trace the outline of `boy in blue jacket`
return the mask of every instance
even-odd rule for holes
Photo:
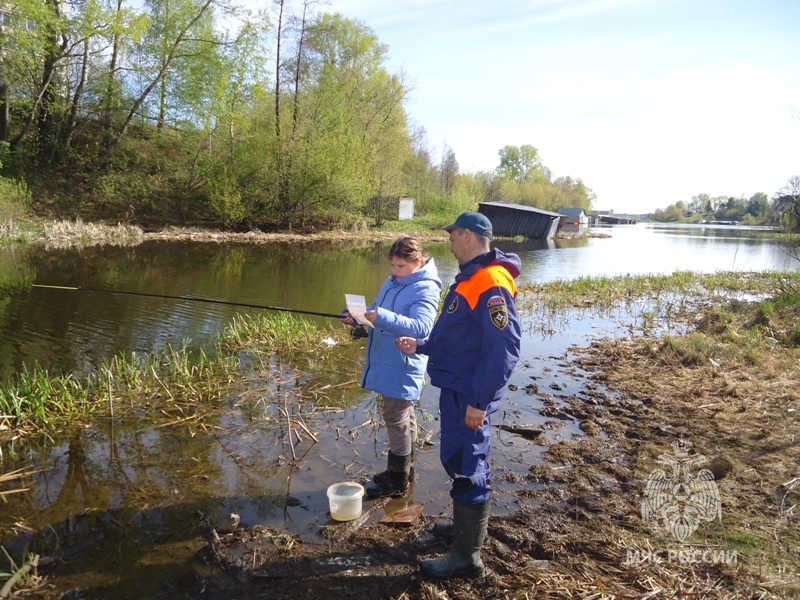
[[[479,553],[486,536],[491,500],[491,475],[489,461],[491,433],[490,415],[496,411],[520,354],[521,327],[515,306],[516,286],[514,280],[520,273],[521,264],[518,255],[490,249],[490,242],[493,238],[492,224],[484,214],[467,212],[460,215],[454,224],[443,228],[449,231],[451,250],[459,263],[459,272],[445,299],[441,314],[428,338],[402,337],[396,341],[400,350],[410,355],[423,354],[428,356],[428,371],[432,385],[440,388],[441,446],[441,461],[452,481],[451,496],[453,500],[453,551],[440,559],[421,561],[421,573],[426,576],[441,579],[456,577],[482,577],[486,571]]]

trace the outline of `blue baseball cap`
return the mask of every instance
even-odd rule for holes
[[[483,236],[490,240],[493,240],[493,228],[489,219],[484,215],[478,212],[473,212],[469,211],[461,214],[452,225],[445,226],[441,229],[449,231],[453,229],[460,228],[468,229],[479,235]]]

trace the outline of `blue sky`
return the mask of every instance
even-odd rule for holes
[[[649,212],[702,193],[749,197],[759,191],[771,196],[792,176],[800,173],[800,2],[792,0],[333,0],[317,9],[337,13],[366,23],[389,48],[387,68],[394,73],[403,70],[414,89],[407,107],[414,122],[428,130],[428,145],[440,152],[445,143],[454,150],[462,172],[494,170],[498,163],[498,150],[505,145],[533,144],[554,176],[580,177],[597,195],[594,208],[628,212]]]

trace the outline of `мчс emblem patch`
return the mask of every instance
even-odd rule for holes
[[[448,304],[447,311],[448,313],[452,313],[456,311],[458,307],[459,302],[458,301],[458,297],[457,295],[453,297],[453,298],[449,305]]]
[[[505,300],[502,296],[493,296],[488,299],[487,304],[491,321],[498,329],[503,330],[508,324],[509,320],[507,306]]]

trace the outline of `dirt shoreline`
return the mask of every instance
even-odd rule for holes
[[[438,229],[421,228],[403,232],[373,230],[351,231],[333,231],[314,233],[269,233],[254,231],[241,233],[177,228],[167,228],[161,231],[141,233],[144,239],[186,240],[212,242],[268,243],[279,242],[305,243],[319,241],[345,241],[349,240],[392,241],[405,234],[414,236],[422,241],[447,241],[447,233]],[[608,238],[609,234],[597,232],[577,232],[559,231],[553,239]]]
[[[571,366],[589,373],[583,393],[559,399],[560,409],[580,422],[584,436],[551,444],[544,453],[549,465],[532,467],[518,474],[525,484],[518,495],[526,500],[521,510],[507,517],[492,517],[483,554],[489,574],[481,580],[436,582],[419,578],[417,562],[420,556],[447,552],[447,545],[428,532],[433,519],[425,516],[410,528],[371,522],[355,530],[336,525],[320,545],[306,545],[259,526],[210,539],[204,558],[233,576],[230,581],[188,578],[186,591],[205,589],[204,598],[243,598],[255,592],[274,598],[432,598],[783,598],[800,597],[800,537],[797,524],[800,501],[800,456],[796,450],[800,434],[800,353],[797,347],[775,348],[767,361],[755,364],[733,358],[690,365],[674,359],[667,344],[655,338],[603,340],[587,348],[575,348]],[[718,518],[696,522],[697,529],[682,541],[663,523],[646,522],[641,513],[646,486],[664,462],[685,449],[713,474],[721,505]]]
[[[0,236],[18,241],[23,240],[29,243],[40,243],[55,247],[84,246],[108,244],[119,245],[132,245],[153,240],[206,242],[211,243],[232,243],[265,244],[278,242],[285,243],[308,243],[326,241],[331,243],[352,241],[385,242],[393,241],[402,235],[411,235],[424,242],[447,242],[447,235],[444,231],[421,226],[404,231],[389,231],[369,228],[308,233],[274,233],[258,231],[236,232],[185,227],[168,227],[158,230],[145,230],[138,226],[120,224],[115,226],[79,221],[43,222],[40,233],[23,233],[12,227],[0,232]],[[608,238],[608,233],[562,231],[558,232],[554,239]]]

